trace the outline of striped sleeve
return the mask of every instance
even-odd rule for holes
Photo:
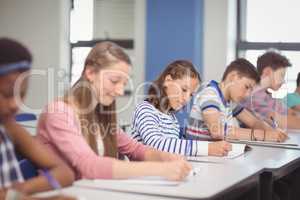
[[[203,111],[209,108],[213,108],[219,110],[220,112],[220,104],[223,102],[220,102],[220,100],[214,89],[210,87],[206,87],[208,88],[202,89],[204,90],[200,92],[195,99],[194,104],[195,105],[197,105],[199,110]]]
[[[135,131],[138,133],[144,144],[152,147],[162,151],[166,151],[172,153],[190,156],[204,155],[208,155],[208,142],[192,140],[186,140],[167,136],[163,133],[161,131],[159,127],[159,123],[163,123],[159,119],[157,112],[153,106],[142,105],[142,107],[137,108],[134,119],[135,127]]]

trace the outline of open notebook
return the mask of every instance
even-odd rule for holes
[[[277,142],[263,141],[259,141],[241,140],[228,140],[229,142],[239,144],[245,144],[257,146],[271,147],[280,148],[293,149],[300,150],[300,145],[299,147],[300,141],[298,141],[297,137],[289,136],[289,137],[286,141],[282,142]]]
[[[231,143],[232,147],[232,149],[228,154],[228,155],[223,157],[219,157],[219,158],[224,159],[233,159],[242,155],[246,152],[250,150],[251,150],[251,146],[250,148],[247,144]],[[194,157],[190,156],[192,157],[187,157],[187,160],[190,161],[201,161],[205,162],[206,161],[208,162],[213,161],[211,162],[216,161],[214,156],[200,156]]]

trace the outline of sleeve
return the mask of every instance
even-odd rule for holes
[[[76,127],[75,117],[72,112],[71,108],[68,109],[60,110],[56,110],[52,112],[47,112],[43,114],[44,119],[41,126],[39,126],[43,128],[38,129],[38,134],[46,134],[48,138],[52,144],[58,151],[62,155],[63,159],[70,163],[72,167],[79,176],[81,178],[87,178],[91,179],[98,178],[112,178],[112,168],[113,158],[105,157],[99,157],[90,147],[87,143],[82,135],[78,123]]]
[[[286,106],[280,101],[273,98],[268,94],[269,95],[261,96],[260,95],[254,96],[254,97],[253,105],[255,112],[259,113],[262,116],[266,118],[269,114],[270,112],[274,112],[278,113],[282,115],[286,115],[288,110]]]
[[[244,108],[241,104],[237,104],[234,108],[232,112],[233,116],[234,117],[238,116],[243,110]]]
[[[156,113],[155,112],[154,108],[144,106],[137,109],[134,115],[134,123],[135,131],[138,132],[143,141],[143,143],[159,150],[178,154],[191,156],[204,155],[208,155],[208,142],[192,140],[186,140],[173,137],[169,137],[164,135],[160,130],[158,126],[160,122]]]
[[[203,112],[205,110],[209,108],[213,108],[218,110],[219,112],[220,110],[220,103],[221,103],[219,98],[217,94],[216,93],[213,88],[208,87],[202,90],[196,97],[194,101],[194,107],[195,105],[197,109]]]
[[[125,133],[120,129],[117,135],[117,140],[119,153],[120,153],[127,156],[131,160],[137,160],[141,161],[144,160],[144,156],[146,151],[148,147],[144,145],[141,143],[137,142],[137,140],[131,138]]]

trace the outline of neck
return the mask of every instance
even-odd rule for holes
[[[226,102],[230,100],[230,97],[228,89],[228,84],[225,83],[225,81],[221,81],[223,82],[219,83],[219,87],[223,95]]]
[[[300,86],[298,86],[295,91],[296,94],[297,92],[300,96]]]
[[[271,87],[271,83],[269,77],[267,76],[261,76],[261,80],[259,86],[257,87],[262,88],[263,88],[267,89]]]

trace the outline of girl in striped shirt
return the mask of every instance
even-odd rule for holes
[[[231,150],[231,145],[224,141],[210,143],[205,141],[187,140],[180,137],[180,132],[179,125],[174,113],[182,108],[187,103],[201,81],[199,75],[191,62],[184,60],[178,60],[169,64],[159,77],[152,84],[149,89],[147,98],[143,102],[136,106],[132,121],[132,134],[134,138],[146,145],[148,145],[160,150],[187,156],[197,156],[201,155],[224,156]]]

